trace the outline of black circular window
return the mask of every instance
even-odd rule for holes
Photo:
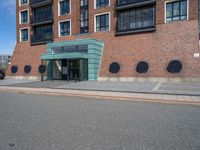
[[[30,73],[31,71],[31,66],[29,65],[25,65],[24,68],[24,72],[26,73]]]
[[[39,73],[41,73],[41,74],[46,72],[46,66],[44,65],[40,65],[39,68]]]
[[[12,74],[13,73],[17,73],[18,69],[18,66],[12,66],[11,69]]]
[[[114,63],[110,64],[109,72],[112,73],[118,73],[120,70],[120,65],[116,62],[112,62]]]
[[[143,72],[143,74],[147,72],[149,68],[149,66],[147,62],[142,61],[138,63],[136,69],[137,72],[142,74]]]
[[[167,68],[168,72],[173,73],[179,73],[182,69],[182,63],[178,60],[174,60],[170,62]]]

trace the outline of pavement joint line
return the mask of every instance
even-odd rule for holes
[[[75,91],[71,90],[59,91],[59,89],[56,91],[48,91],[48,88],[46,92],[44,88],[10,88],[12,87],[6,88],[1,88],[0,86],[0,91],[7,92],[29,93],[36,94],[40,94],[66,96],[70,96],[87,97],[91,97],[108,99],[125,100],[139,101],[150,102],[169,103],[189,104],[196,105],[200,105],[200,99],[199,97],[199,101],[191,100],[188,99],[190,98],[183,96],[179,97],[185,100],[182,100],[178,99],[178,96],[170,96],[171,99],[159,95],[159,94],[152,96],[148,96],[148,94],[144,95],[138,94],[130,95],[129,93],[129,96],[124,96],[119,94],[113,93],[115,94],[114,96],[111,92],[107,92],[108,96],[107,94],[106,96],[104,91],[104,96],[100,90],[100,92],[96,92],[96,91],[92,93],[90,90],[90,92],[86,91]],[[80,93],[77,93],[78,92]]]
[[[162,82],[158,82],[154,88],[153,87],[152,91],[158,91],[159,88],[162,84]]]

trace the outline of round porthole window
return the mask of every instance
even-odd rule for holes
[[[25,65],[24,68],[24,72],[26,73],[30,73],[31,71],[31,66],[29,65]]]
[[[142,61],[138,63],[136,69],[137,72],[143,74],[147,72],[149,68],[149,66],[147,62]]]
[[[18,70],[18,66],[12,66],[11,68],[11,72],[15,74],[15,72],[16,74]]]
[[[40,65],[39,68],[39,73],[43,74],[44,73],[46,72],[46,66],[44,65]]]
[[[109,72],[115,74],[119,72],[120,70],[120,65],[116,62],[112,62],[114,63],[110,64]]]
[[[182,68],[182,63],[178,60],[174,60],[170,62],[167,68],[168,72],[173,73],[177,73],[181,72]]]

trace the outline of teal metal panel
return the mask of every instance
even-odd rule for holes
[[[88,57],[87,53],[73,52],[74,53],[69,53],[55,54],[50,54],[42,55],[41,58],[43,60],[48,60],[63,59],[69,59],[80,58],[78,59],[83,58],[88,58]]]
[[[52,43],[48,43],[47,46],[46,54],[42,55],[41,58],[42,60],[46,60],[65,59],[87,59],[88,65],[88,71],[84,71],[84,79],[86,78],[85,75],[87,72],[88,76],[88,80],[98,80],[99,71],[102,58],[103,49],[104,45],[103,42],[99,41],[95,39],[78,39],[80,40],[68,41],[56,42]],[[52,49],[56,47],[73,46],[75,45],[88,45],[88,51],[87,53],[77,52],[71,52],[59,54],[52,54]],[[49,64],[48,71],[51,71],[49,67],[51,66]],[[85,63],[82,67],[86,65]]]

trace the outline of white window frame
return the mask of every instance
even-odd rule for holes
[[[94,0],[94,9],[100,9],[96,7],[96,0]],[[99,8],[110,7],[110,5],[111,1],[109,0],[109,5],[102,7]]]
[[[165,1],[164,8],[164,16],[165,20],[164,18],[165,23],[170,23],[175,21],[167,21],[166,16],[167,18],[166,14],[167,15],[166,13],[167,9],[166,7],[168,3],[179,1],[180,0],[168,0],[170,1]],[[191,7],[189,5],[189,3],[190,5],[189,0],[187,0],[187,19],[185,20],[189,20],[189,9],[190,11],[189,7]],[[183,20],[176,20],[179,21],[185,21]]]
[[[21,0],[19,0],[19,6],[22,6],[29,5],[29,0],[28,0],[27,4],[21,4]]]
[[[106,13],[95,14],[94,17],[94,32],[107,32],[111,30],[111,12],[104,12]],[[109,29],[106,31],[96,31],[96,17],[98,16],[105,15],[108,14],[109,16]]]
[[[26,28],[20,28],[19,32],[20,32],[19,34],[20,38],[20,42],[29,42],[29,27],[24,27]],[[21,37],[22,39],[21,32],[23,30],[24,29],[27,29],[28,31],[28,40],[26,41],[22,41],[22,40]]]
[[[19,24],[28,24],[29,22],[29,9],[23,9],[25,10],[20,10],[19,13]],[[22,23],[21,20],[21,12],[25,12],[23,11],[27,11],[28,15],[27,13],[28,21],[26,23]]]
[[[60,37],[64,37],[71,36],[72,32],[72,26],[71,19],[66,19],[68,20],[62,20],[58,22],[58,36]],[[70,34],[65,36],[62,36],[60,33],[60,23],[65,22],[66,22],[69,21],[70,23]]]
[[[65,1],[63,0],[58,0],[58,16],[61,16],[60,11],[60,2]],[[71,15],[71,4],[72,6],[71,1],[73,0],[69,0],[70,10],[69,14],[65,14],[67,15]],[[65,16],[65,15],[64,14],[64,16]]]

